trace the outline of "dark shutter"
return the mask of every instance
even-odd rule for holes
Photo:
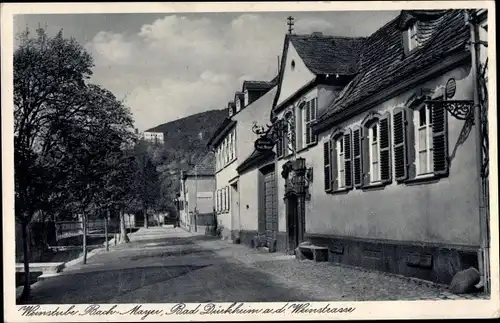
[[[344,164],[345,184],[345,188],[350,190],[353,186],[352,169],[352,156],[351,141],[352,133],[351,129],[348,129],[344,134]]]
[[[312,108],[311,107],[311,102],[313,101],[307,101],[305,107],[306,111],[305,116],[305,124],[306,130],[305,128],[306,134],[306,147],[311,141],[311,129],[310,125],[311,117],[311,112]]]
[[[432,111],[433,153],[434,173],[435,175],[444,176],[448,175],[449,166],[448,153],[448,146],[447,123],[447,112],[442,103],[442,101],[433,101]]]
[[[313,131],[311,124],[315,119],[316,121],[317,113],[317,98],[316,98],[311,101],[311,112],[309,128],[308,130],[310,131],[310,143],[316,143],[317,141],[317,135],[314,135],[312,129]]]
[[[354,171],[354,185],[357,189],[358,188],[362,186],[362,167],[361,144],[361,128],[358,127],[353,129],[353,149]]]
[[[393,114],[393,124],[394,142],[393,146],[394,152],[394,157],[395,177],[396,181],[405,181],[408,177],[407,135],[407,112],[405,108],[395,108]]]
[[[388,111],[380,120],[380,175],[382,183],[390,183],[392,178],[391,162],[391,158],[390,129],[390,114]]]
[[[371,161],[369,157],[370,156],[369,137],[368,138],[369,132],[367,127],[363,127],[361,133],[361,148],[362,162],[361,166],[362,170],[362,185],[369,185],[371,181],[370,174],[370,163]],[[380,159],[379,162],[380,164]]]
[[[332,141],[328,140],[324,143],[324,185],[325,191],[329,192],[332,189],[331,184],[331,174],[332,176],[331,167],[331,159],[330,148],[331,142]]]
[[[278,157],[282,157],[283,155],[283,143],[284,139],[283,124],[284,124],[282,119],[281,119],[277,121],[277,128],[278,128],[276,132],[278,134],[277,145],[277,155]]]

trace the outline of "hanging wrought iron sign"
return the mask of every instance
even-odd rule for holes
[[[456,92],[456,81],[454,78],[450,78],[446,84],[445,91],[445,95],[447,99],[452,99]]]
[[[274,141],[271,139],[265,136],[259,138],[255,141],[254,146],[256,150],[261,152],[268,151],[272,150],[274,146]]]

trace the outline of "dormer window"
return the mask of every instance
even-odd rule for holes
[[[249,103],[249,94],[247,89],[244,94],[244,104],[246,107]]]
[[[233,114],[233,108],[231,107],[229,107],[228,111],[229,109],[229,116],[230,118]]]
[[[408,41],[407,40],[408,48],[408,52],[412,52],[411,51],[419,46],[418,40],[417,29],[417,24],[416,22],[409,26],[407,33]]]
[[[241,107],[241,105],[240,100],[236,100],[236,112],[240,111]]]

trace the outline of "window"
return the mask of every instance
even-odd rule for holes
[[[368,129],[369,135],[368,133],[369,143],[369,154],[370,176],[370,182],[373,183],[380,181],[380,177],[379,158],[380,160],[379,151],[380,151],[378,138],[379,136],[379,131],[378,122],[374,122]]]
[[[337,130],[332,134],[331,139],[324,143],[324,168],[325,191],[329,192],[342,191],[351,189],[353,185],[352,176],[352,133],[351,129],[341,130]]]
[[[417,175],[422,175],[429,174],[433,172],[432,126],[432,109],[430,105],[425,104],[417,110],[419,112],[414,114],[415,118],[416,118],[415,123],[419,126],[415,128],[417,132],[414,138],[417,138],[416,147],[417,151],[416,158],[417,158],[416,167]]]
[[[423,177],[429,178],[447,176],[449,169],[448,151],[447,112],[439,100],[429,103],[423,103],[423,98],[413,100],[415,101],[407,107],[398,108],[394,110],[394,137],[393,141],[395,173],[395,177],[398,182],[402,182]]]
[[[338,184],[338,188],[344,188],[345,184],[344,159],[344,139],[345,138],[341,137],[340,138],[336,140],[337,162],[337,166],[338,174],[337,172]]]
[[[392,166],[390,138],[391,138],[390,126],[390,113],[388,112],[383,115],[375,113],[370,113],[363,122],[361,127],[355,127],[353,131],[353,153],[354,175],[354,184],[356,188],[360,188],[372,185],[385,185],[391,182],[392,178]]]
[[[290,111],[286,113],[285,118],[285,124],[284,145],[284,155],[286,156],[290,155],[294,153],[295,145],[295,125],[293,115],[294,114]]]
[[[302,147],[306,147],[317,142],[317,136],[313,134],[311,125],[314,120],[315,122],[317,115],[317,97],[311,100],[306,102],[302,107],[301,112],[303,124],[302,127],[303,131],[302,132]]]
[[[248,90],[245,90],[244,97],[244,104],[246,107],[249,103],[249,95]]]
[[[286,139],[283,131],[285,123],[285,120],[281,119],[279,119],[276,123],[277,132],[278,134],[278,138],[276,146],[276,153],[278,158],[284,156],[284,150],[286,143]]]
[[[418,39],[417,27],[417,23],[415,23],[411,25],[408,30],[408,51],[411,51],[419,46]]]

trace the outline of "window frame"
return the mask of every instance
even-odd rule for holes
[[[378,119],[371,121],[367,126],[368,132],[369,149],[368,162],[370,167],[370,171],[369,184],[374,185],[379,184],[381,180],[380,167],[380,124]],[[376,161],[374,161],[375,158],[373,149],[375,145],[376,149]],[[375,174],[375,163],[377,167],[377,174]]]
[[[392,183],[393,156],[392,145],[393,129],[391,126],[391,111],[386,111],[382,113],[372,111],[367,114],[359,127],[356,127],[355,131],[359,131],[360,136],[359,149],[359,155],[355,155],[353,158],[359,158],[359,162],[354,166],[354,173],[360,172],[360,180],[355,184],[356,188],[360,189],[376,187],[384,187]],[[374,125],[377,125],[377,139],[376,143],[377,151],[377,177],[373,177],[373,149],[372,144],[373,134],[372,130]],[[355,139],[353,135],[353,150],[356,143],[354,141]],[[357,164],[360,169],[356,169]]]
[[[312,132],[312,123],[317,120],[318,101],[318,97],[316,96],[307,100],[301,104],[301,127],[302,125],[301,134],[302,143],[301,148],[304,149],[317,144],[318,140],[318,136]],[[309,135],[309,142],[307,139]]]
[[[403,144],[400,156],[405,164],[400,175],[396,174],[396,180],[398,184],[407,184],[409,185],[431,183],[444,177],[448,177],[450,168],[449,159],[449,151],[448,114],[447,110],[436,104],[437,110],[429,109],[426,113],[426,117],[432,118],[432,127],[429,127],[429,136],[432,137],[432,142],[427,141],[429,149],[432,151],[432,168],[427,174],[419,174],[419,163],[418,154],[419,150],[418,141],[418,131],[420,118],[415,115],[419,115],[419,110],[429,101],[444,102],[444,95],[437,96],[433,98],[426,94],[416,95],[415,93],[407,102],[404,106],[394,109],[394,124],[396,121],[396,115],[399,114],[403,117],[398,119],[403,123],[403,133],[404,137]],[[441,170],[435,163],[436,156],[445,156],[440,161]],[[437,116],[440,119],[441,127],[434,128]],[[402,166],[396,163],[401,162],[395,155],[394,162],[396,168]],[[439,154],[435,155],[435,151],[436,147],[441,147]],[[435,144],[435,140],[440,140],[441,142]],[[392,149],[397,149],[395,143]],[[442,113],[441,117],[438,113]],[[395,123],[392,127],[396,127]],[[393,141],[396,142],[396,137]]]
[[[415,132],[414,135],[415,140],[414,142],[415,156],[416,178],[421,178],[435,175],[434,174],[433,150],[432,119],[432,110],[430,105],[424,103],[414,109],[413,119]],[[421,164],[421,153],[425,151],[426,157],[425,163],[426,167],[426,171],[422,173]],[[420,134],[421,130],[425,130],[425,138],[426,146],[424,151],[421,146],[421,141]],[[425,124],[421,126],[421,110],[425,110]],[[414,112],[418,111],[418,113]]]
[[[354,178],[353,177],[353,132],[351,128],[346,128],[342,129],[335,129],[324,144],[324,148],[323,155],[328,154],[328,156],[324,156],[324,163],[328,160],[328,165],[324,165],[324,180],[329,179],[330,181],[329,185],[325,185],[325,191],[328,193],[334,193],[345,192],[353,189]]]
[[[408,43],[408,51],[410,52],[418,48],[419,47],[418,34],[418,25],[416,21],[409,26],[407,31]]]

